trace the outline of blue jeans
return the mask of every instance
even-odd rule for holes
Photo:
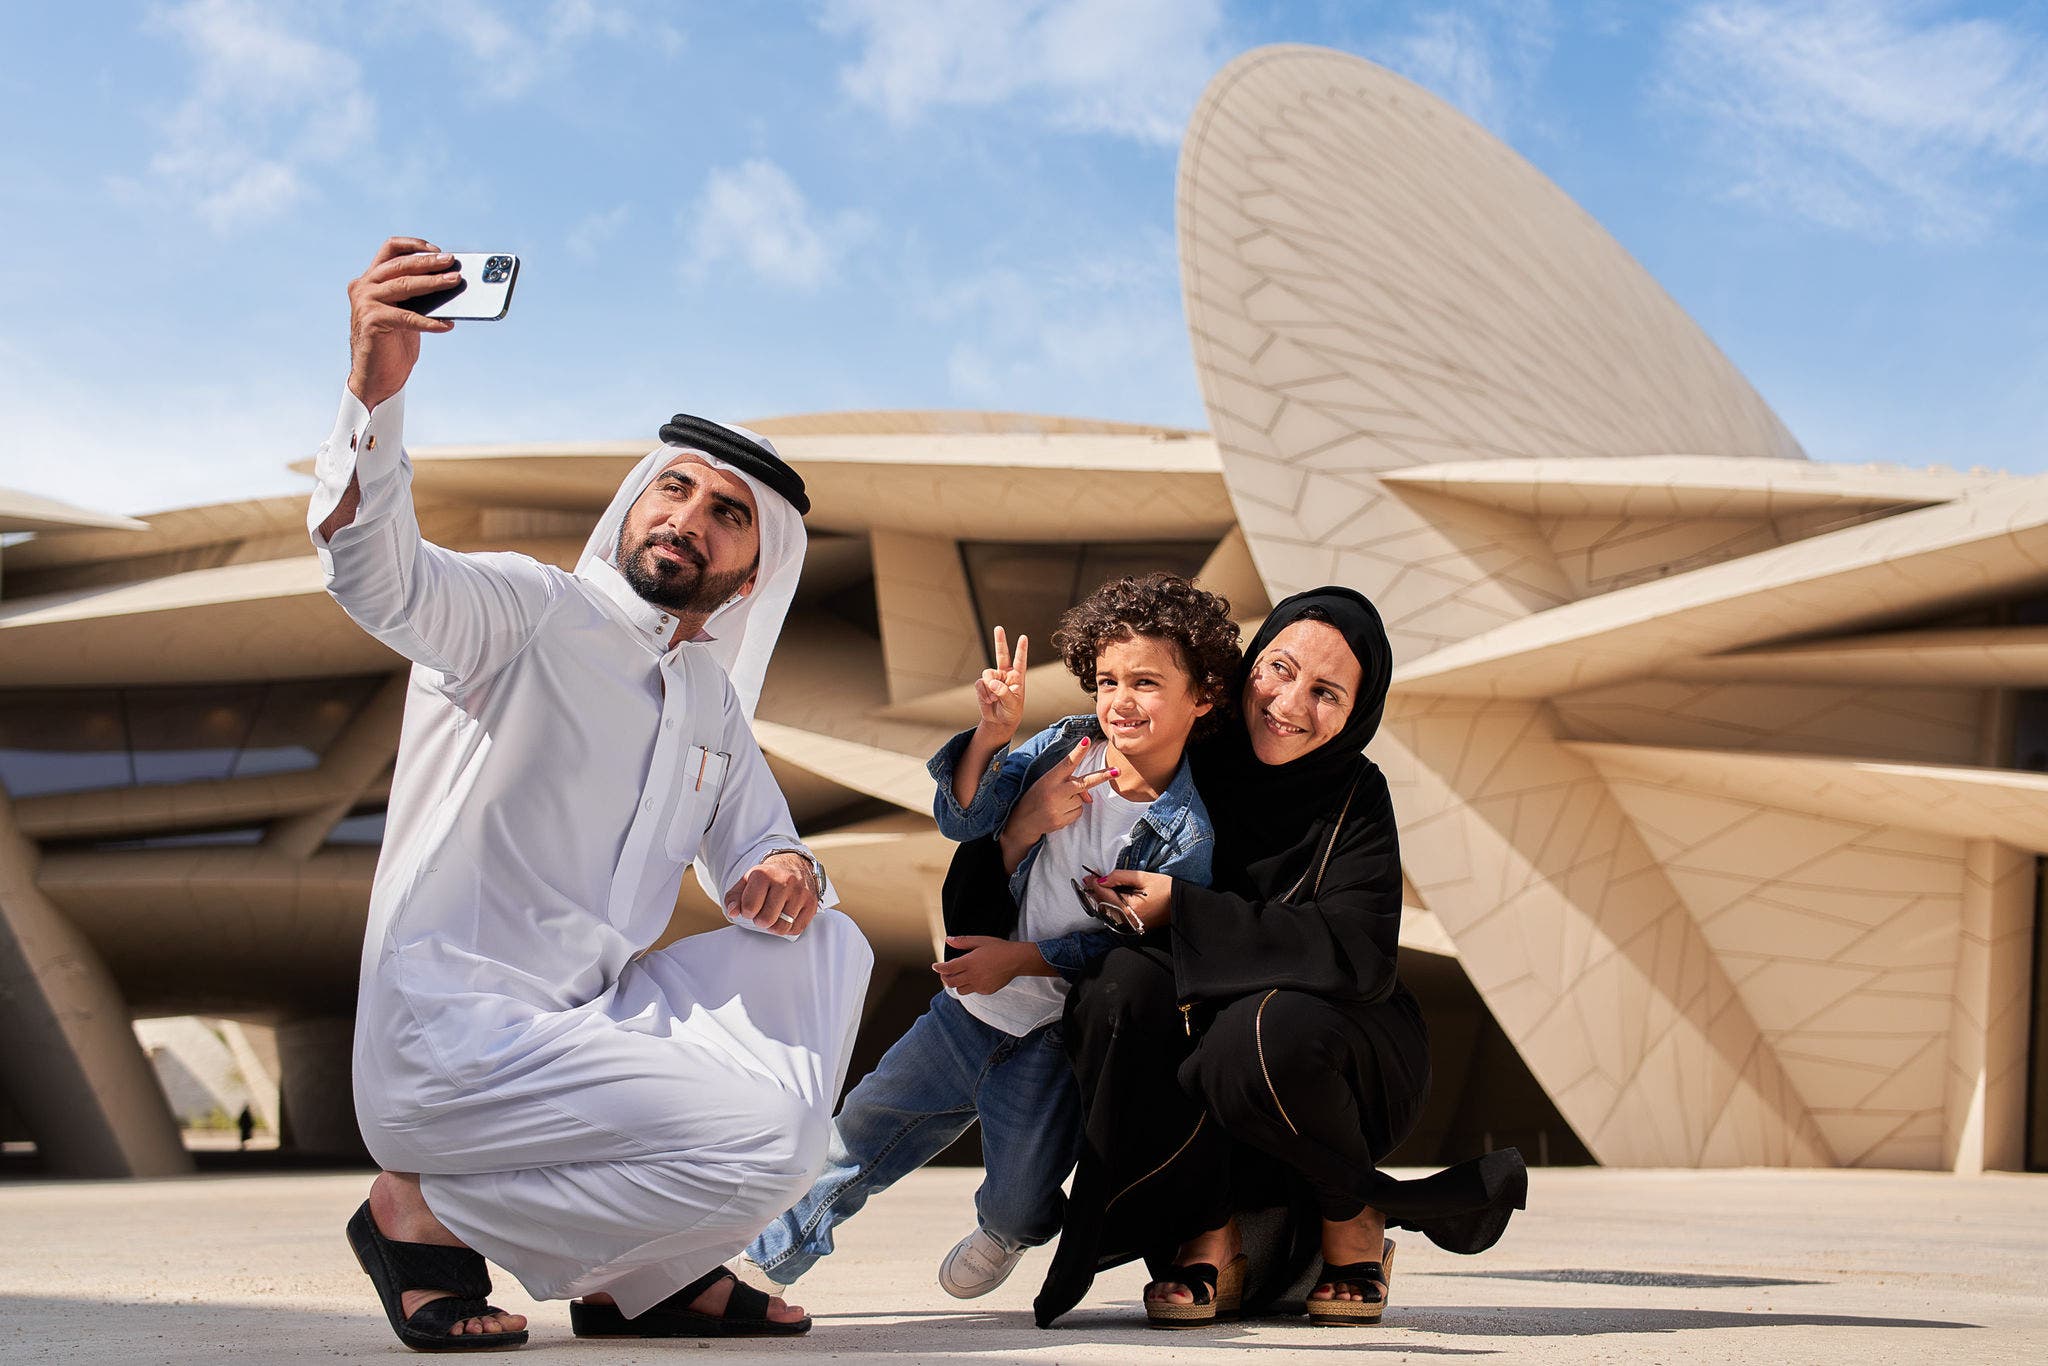
[[[1057,1020],[1019,1039],[984,1023],[943,991],[847,1097],[834,1121],[825,1169],[798,1203],[770,1224],[747,1250],[747,1256],[779,1283],[792,1283],[833,1250],[832,1229],[860,1209],[868,1197],[926,1164],[979,1118],[986,1174],[975,1199],[979,1225],[1011,1249],[1048,1242],[1060,1229],[1064,1200],[1061,1185],[1076,1160],[1080,1138],[1080,1108],[1077,1088]]]

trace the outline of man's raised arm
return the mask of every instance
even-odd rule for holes
[[[540,565],[520,555],[458,555],[421,539],[410,491],[411,465],[403,450],[404,386],[418,358],[422,333],[451,331],[452,324],[402,307],[407,299],[451,287],[461,278],[454,259],[420,238],[394,237],[384,242],[367,270],[350,284],[352,367],[335,428],[315,457],[316,486],[308,512],[308,526],[331,595],[359,625],[398,653],[442,673],[444,685],[453,686],[486,674],[522,646],[558,588]]]

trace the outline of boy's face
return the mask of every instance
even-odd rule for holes
[[[1163,639],[1135,634],[1124,640],[1107,644],[1098,653],[1095,672],[1097,717],[1106,735],[1124,756],[1133,759],[1178,757],[1196,720],[1211,710],[1211,704],[1200,699],[1173,643]]]

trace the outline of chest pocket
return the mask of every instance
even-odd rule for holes
[[[678,772],[680,793],[666,833],[666,851],[677,862],[688,863],[696,857],[705,834],[718,814],[731,761],[731,754],[692,744],[682,754]]]
[[[715,721],[726,685],[722,674],[702,651],[686,649],[678,654],[690,704],[683,733],[699,743],[686,744],[678,756],[675,772],[676,797],[664,837],[665,852],[676,862],[687,864],[697,857],[704,837],[720,810],[732,757],[721,747],[724,728]]]

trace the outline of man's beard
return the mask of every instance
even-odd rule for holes
[[[707,615],[733,597],[753,575],[758,563],[721,575],[708,575],[703,555],[694,544],[662,533],[651,533],[632,552],[621,555],[621,571],[630,586],[642,599],[679,615]],[[684,557],[682,564],[648,555],[649,547],[656,544],[668,546]]]

